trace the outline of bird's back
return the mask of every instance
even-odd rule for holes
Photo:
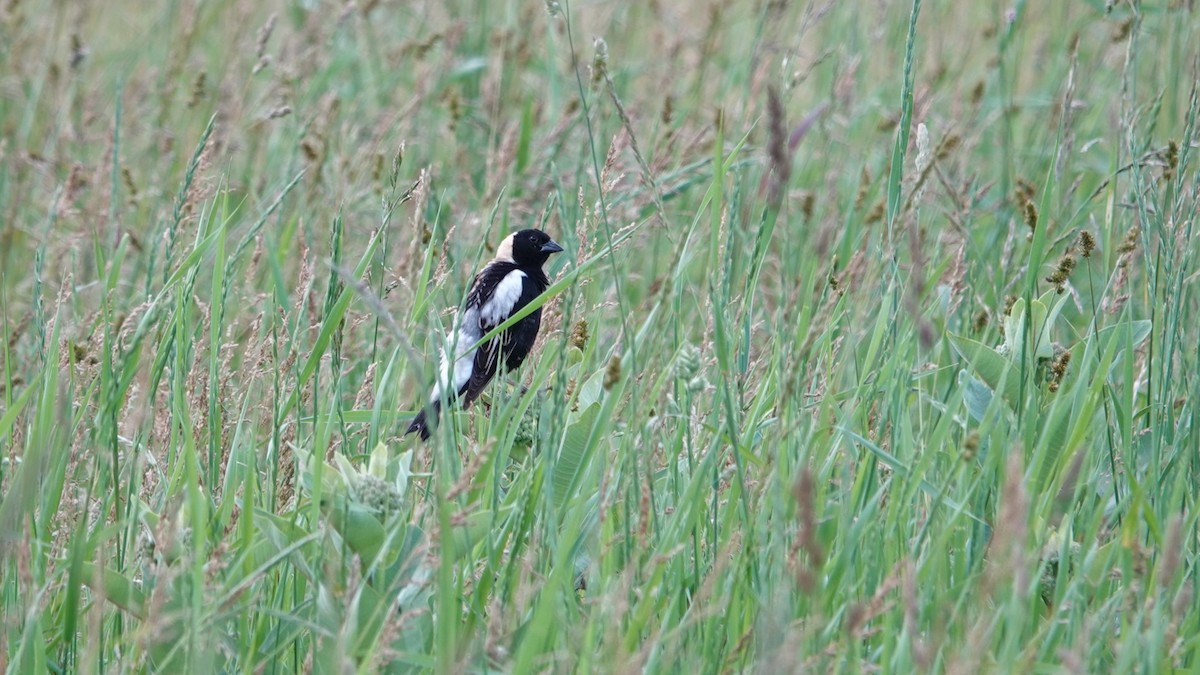
[[[480,335],[486,334],[530,303],[549,286],[548,278],[540,268],[531,268],[506,261],[497,260],[490,263],[477,277],[466,307],[468,314],[473,310],[479,321]],[[471,377],[461,393],[465,405],[469,405],[494,377],[502,362],[506,370],[514,370],[520,366],[531,351],[540,328],[541,312],[540,307],[480,347],[475,354]]]
[[[460,316],[460,323],[448,341],[439,371],[440,375],[427,405],[415,416],[406,433],[418,432],[426,440],[443,402],[458,401],[465,407],[470,405],[482,392],[502,365],[507,370],[517,369],[530,353],[540,328],[541,308],[534,309],[499,334],[480,344],[482,338],[525,308],[549,287],[549,281],[543,267],[549,255],[564,250],[545,233],[534,229],[527,229],[509,235],[498,246],[495,257],[475,277]],[[443,390],[444,383],[449,385],[448,391]]]

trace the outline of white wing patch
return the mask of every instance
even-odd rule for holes
[[[457,355],[452,369],[445,349],[443,349],[438,379],[432,392],[431,401],[441,399],[443,383],[449,382],[456,394],[466,384],[472,373],[475,350],[471,348],[483,337],[479,327],[479,314],[477,309],[469,308],[463,313],[461,323],[456,334],[449,335],[447,348],[452,348]]]
[[[500,324],[509,317],[522,293],[525,273],[519,270],[512,270],[498,283],[491,298],[480,308],[468,307],[462,315],[457,334],[448,336],[447,350],[452,348],[456,355],[454,363],[450,364],[446,349],[443,349],[438,379],[433,389],[431,401],[441,399],[444,383],[452,384],[454,394],[459,392],[472,376],[475,352],[472,348],[483,336],[481,325],[492,327]]]
[[[522,293],[524,281],[526,274],[520,270],[512,270],[496,286],[491,298],[480,307],[480,317],[484,325],[493,327],[500,324],[510,316]]]

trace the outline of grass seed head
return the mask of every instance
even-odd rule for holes
[[[769,86],[768,91],[767,111],[768,117],[768,153],[771,175],[768,199],[773,208],[778,208],[790,181],[791,169],[791,156],[788,150],[784,108],[778,92],[774,86]]]
[[[801,195],[799,208],[802,215],[805,220],[811,220],[815,205],[815,194],[810,190],[805,192]]]
[[[1087,230],[1081,230],[1078,240],[1078,244],[1080,249],[1080,255],[1084,258],[1089,258],[1096,247],[1096,243],[1092,234]]]
[[[1045,281],[1055,286],[1059,294],[1063,293],[1067,282],[1071,273],[1076,265],[1076,258],[1068,252],[1061,257],[1056,267],[1055,271],[1046,277]]]
[[[1058,354],[1055,359],[1051,362],[1049,375],[1050,379],[1049,388],[1051,392],[1056,392],[1066,374],[1071,357],[1071,352],[1066,349],[1060,348]]]
[[[962,459],[968,461],[972,459],[976,456],[980,443],[980,433],[976,430],[971,430],[963,440],[962,447]]]
[[[1163,180],[1168,183],[1175,177],[1178,166],[1179,156],[1179,147],[1175,140],[1170,140],[1168,144],[1165,157],[1166,165],[1163,171]]]
[[[203,70],[197,74],[193,83],[186,107],[190,109],[195,107],[205,98],[207,89],[206,74]]]
[[[972,326],[973,332],[978,333],[983,331],[986,327],[989,321],[989,314],[986,308],[981,308],[975,314],[972,321]]]
[[[591,82],[593,86],[597,85],[607,77],[608,69],[609,52],[607,44],[603,38],[596,37],[593,44],[594,52],[591,67]]]
[[[1016,295],[1009,294],[1005,297],[1003,315],[1007,316],[1010,315],[1013,306],[1018,299]]]
[[[877,201],[870,213],[869,212],[864,220],[864,224],[872,224],[881,221],[885,214],[886,210],[884,201],[882,200]]]
[[[860,177],[859,185],[854,204],[854,210],[858,211],[862,209],[870,190],[871,184],[871,175],[868,167],[864,165]]]
[[[1140,233],[1140,227],[1135,224],[1127,233],[1117,250],[1118,254],[1126,257],[1137,250]]]
[[[611,390],[620,380],[622,375],[621,368],[621,356],[614,354],[607,366],[603,382],[603,388],[607,391]]]
[[[975,84],[970,93],[970,102],[972,106],[978,105],[982,99],[986,89],[986,85],[985,81],[981,79]]]
[[[1026,201],[1024,204],[1024,217],[1025,223],[1030,232],[1030,237],[1036,231],[1039,217],[1036,205],[1031,201]]]
[[[686,344],[681,348],[673,366],[674,375],[677,379],[688,381],[696,377],[700,370],[701,365],[700,354],[700,350],[692,344]]]
[[[586,346],[589,336],[589,326],[586,319],[580,319],[574,325],[570,337],[570,342],[572,346],[578,349],[583,350]]]

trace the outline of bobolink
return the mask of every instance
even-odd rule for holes
[[[456,352],[453,364],[444,350],[438,376],[427,406],[414,417],[405,434],[418,432],[423,440],[428,439],[444,398],[448,403],[460,399],[464,408],[473,402],[493,378],[501,364],[509,371],[517,369],[529,354],[540,328],[541,312],[540,307],[475,350],[475,345],[484,335],[502,323],[542,293],[550,283],[542,267],[550,255],[564,250],[544,232],[536,229],[525,229],[510,235],[501,242],[494,257],[475,277],[462,312],[457,334],[448,335],[447,348]],[[445,384],[451,385],[451,392],[442,392]]]

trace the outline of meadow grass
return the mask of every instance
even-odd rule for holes
[[[0,666],[11,673],[236,672],[1164,672],[1200,670],[1200,599],[1195,594],[1200,470],[1197,251],[1199,18],[1191,1],[1026,3],[914,2],[284,2],[72,3],[19,0],[0,7]],[[551,261],[541,340],[531,360],[470,410],[449,416],[427,445],[400,435],[433,382],[437,354],[474,271],[511,229],[543,227],[567,249]]]

